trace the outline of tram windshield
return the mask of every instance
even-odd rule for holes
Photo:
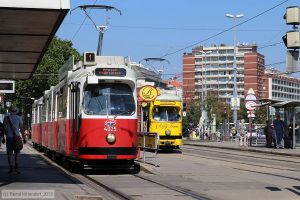
[[[180,119],[179,109],[175,107],[167,107],[162,106],[160,107],[154,107],[153,110],[152,118],[156,121],[179,121]]]
[[[84,91],[83,104],[83,109],[86,114],[91,115],[117,115],[115,116],[122,115],[132,115],[135,111],[135,104],[132,90],[129,86],[125,84],[120,84],[102,83],[99,85],[95,84],[87,85]]]

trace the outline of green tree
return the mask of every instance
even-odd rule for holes
[[[209,92],[204,102],[204,106],[207,112],[208,119],[209,123],[213,121],[212,116],[214,113],[216,117],[216,124],[217,128],[221,128],[220,127],[221,122],[223,124],[225,120],[229,117],[230,120],[232,117],[232,112],[229,105],[223,102],[218,99],[216,94],[212,92]],[[199,120],[201,116],[201,105],[198,100],[196,100],[191,103],[189,110],[187,112],[187,117],[183,118],[183,125],[188,125],[186,124],[191,123],[195,126],[199,125]]]
[[[238,120],[244,119],[246,122],[248,119],[248,115],[247,110],[244,103],[243,104],[241,100],[240,109],[238,111]]]
[[[255,114],[254,123],[259,124],[264,124],[266,123],[267,115],[267,108],[265,107],[259,107],[255,110]]]
[[[201,106],[198,100],[196,100],[192,102],[188,110],[187,111],[187,115],[184,119],[183,124],[184,125],[187,127],[190,124],[192,124],[194,127],[198,125],[201,115],[200,106]]]

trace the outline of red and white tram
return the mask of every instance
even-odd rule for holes
[[[34,147],[45,149],[51,155],[66,158],[73,161],[76,160],[85,165],[100,165],[108,163],[115,167],[126,166],[132,166],[134,160],[137,156],[137,144],[136,140],[137,124],[137,109],[136,76],[134,70],[131,69],[128,59],[123,57],[95,56],[95,53],[84,53],[84,62],[80,62],[75,65],[71,62],[62,67],[61,79],[59,84],[50,88],[50,90],[45,91],[44,96],[34,102],[33,106],[32,137]]]

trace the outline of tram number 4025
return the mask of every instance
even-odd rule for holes
[[[108,132],[115,132],[116,131],[116,127],[113,127],[108,126],[104,127],[104,130]]]

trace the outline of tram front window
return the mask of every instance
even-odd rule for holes
[[[152,116],[155,121],[178,121],[180,120],[180,116],[178,108],[172,107],[155,107],[153,110],[153,114]]]
[[[87,85],[84,91],[83,104],[83,109],[86,114],[91,115],[131,115],[135,112],[135,105],[134,100],[133,93],[131,89],[128,85],[124,84],[114,84],[106,83],[108,84],[95,85],[97,84]]]

